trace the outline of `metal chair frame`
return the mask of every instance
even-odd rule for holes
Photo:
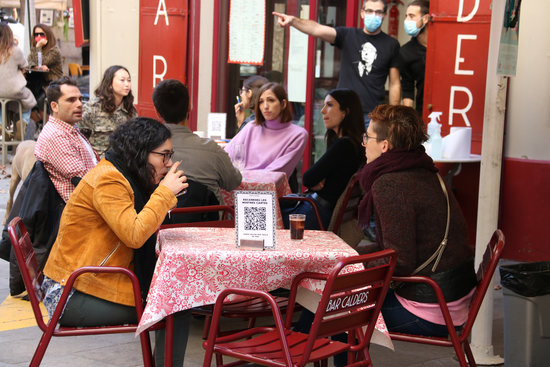
[[[137,320],[140,320],[143,310],[140,287],[136,275],[128,269],[121,267],[95,266],[86,266],[75,270],[68,278],[57,306],[51,319],[46,323],[43,319],[40,304],[44,296],[41,289],[44,276],[37,262],[34,250],[29,235],[23,222],[20,217],[16,217],[8,224],[8,230],[13,248],[16,256],[37,324],[43,333],[30,363],[30,367],[39,366],[42,360],[50,341],[53,336],[68,336],[91,335],[122,333],[136,333],[137,324],[94,327],[65,327],[57,325],[65,306],[76,279],[84,273],[96,273],[123,274],[131,279],[134,292]],[[145,366],[154,366],[148,331],[164,328],[164,323],[159,323],[140,334],[140,341]],[[172,337],[170,332],[166,339],[166,356],[172,356]],[[173,328],[173,321],[167,321],[167,327]]]
[[[449,338],[431,337],[398,333],[390,333],[391,338],[394,340],[447,347],[453,347],[461,367],[469,366],[473,367],[477,366],[468,342],[468,338],[488,288],[491,284],[496,267],[501,256],[505,241],[505,237],[501,230],[497,229],[494,233],[487,247],[477,271],[478,285],[473,298],[471,302],[466,323],[461,328],[457,333],[441,289],[435,281],[428,277],[422,276],[393,277],[393,281],[399,282],[416,283],[423,283],[431,286],[435,294],[449,333]]]
[[[208,340],[203,345],[206,350],[203,366],[209,367],[215,353],[217,366],[234,366],[244,361],[269,366],[301,366],[313,362],[317,364],[321,361],[325,366],[328,357],[344,352],[348,353],[348,366],[372,366],[368,348],[370,340],[395,267],[396,253],[392,250],[385,250],[376,253],[351,257],[340,260],[328,274],[307,272],[299,275],[293,280],[289,300],[289,304],[284,321],[276,301],[269,293],[254,290],[231,288],[222,291],[215,304],[213,318]],[[219,332],[219,321],[223,311],[225,298],[232,294],[262,298],[271,305],[275,327],[256,327],[230,335],[221,336]],[[298,285],[305,279],[314,279],[326,281],[309,335],[291,330],[292,316],[295,309]],[[375,265],[359,271],[342,273],[342,269],[348,265],[369,262]],[[348,331],[348,343],[333,341],[327,337]],[[223,365],[223,355],[238,359],[239,361]]]

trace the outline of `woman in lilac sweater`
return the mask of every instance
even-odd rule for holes
[[[290,177],[301,157],[307,140],[307,131],[291,122],[291,114],[286,92],[280,84],[274,83],[267,83],[259,91],[259,98],[255,108],[256,120],[252,123],[247,124],[231,141],[225,148],[231,159],[235,160],[237,153],[236,146],[242,146],[244,150],[242,160],[244,170],[263,170],[284,172]]]

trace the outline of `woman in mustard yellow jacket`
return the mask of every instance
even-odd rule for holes
[[[68,276],[76,269],[82,266],[120,266],[133,270],[139,279],[144,301],[147,294],[156,261],[155,254],[156,231],[170,209],[176,205],[176,194],[188,187],[182,171],[177,170],[179,163],[171,164],[173,151],[170,131],[161,123],[153,119],[137,117],[120,126],[110,137],[111,148],[97,166],[81,179],[66,205],[62,215],[58,235],[44,269],[45,279],[42,288],[45,294],[44,303],[51,317]],[[78,277],[59,323],[65,326],[86,326],[113,325],[137,322],[131,283],[127,277],[117,274],[90,274]],[[174,365],[182,366],[189,325],[189,312],[175,314],[174,352]],[[155,348],[156,365],[164,365],[163,347],[164,331],[159,331]]]

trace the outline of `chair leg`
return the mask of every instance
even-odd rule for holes
[[[152,356],[152,352],[149,335],[149,334],[148,330],[144,331],[140,334],[140,340],[141,346],[144,365],[144,367],[154,367],[155,365]]]
[[[48,328],[43,334],[40,340],[32,359],[29,366],[32,367],[36,367],[40,366],[40,364],[44,356],[46,350],[52,337],[53,333],[53,329]]]
[[[211,321],[212,318],[211,315],[206,315],[205,317],[203,331],[202,339],[205,340],[209,339],[208,338]]]
[[[171,314],[166,317],[165,330],[165,354],[164,358],[165,362],[165,367],[172,367],[173,351],[173,343],[174,321],[174,316],[175,315]]]
[[[477,367],[477,365],[469,344],[467,340],[463,342],[463,347],[467,357],[469,366],[472,367]]]

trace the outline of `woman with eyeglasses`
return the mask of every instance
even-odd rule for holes
[[[103,157],[109,146],[109,135],[120,125],[137,115],[137,111],[133,104],[134,98],[131,88],[131,78],[128,69],[119,65],[113,65],[106,69],[102,81],[95,91],[95,97],[85,104],[83,108],[82,120],[79,124],[79,128],[88,139],[98,154]]]
[[[82,266],[118,266],[130,269],[137,275],[141,288],[143,302],[145,302],[156,261],[155,250],[156,232],[168,212],[177,202],[176,195],[188,186],[183,172],[178,169],[179,162],[173,163],[171,159],[173,150],[170,130],[163,124],[153,119],[137,117],[118,127],[110,137],[111,148],[97,165],[84,176],[69,199],[62,215],[58,234],[44,269],[45,278],[42,289],[45,295],[44,304],[51,315],[57,304],[65,281],[73,271]],[[84,326],[117,325],[137,322],[132,287],[128,278],[109,274],[96,275],[89,273],[78,278],[59,323],[63,326]],[[190,312],[184,311],[175,315],[173,364],[182,367],[188,335]],[[155,355],[156,365],[164,365],[164,330],[156,332]]]
[[[350,179],[364,163],[364,156],[361,144],[361,137],[364,131],[363,114],[359,97],[355,92],[349,89],[334,89],[329,92],[325,98],[321,112],[326,130],[325,138],[327,146],[325,154],[311,167],[303,175],[302,184],[308,188],[306,195],[316,202],[324,227],[328,228],[336,202],[345,189]],[[306,229],[319,229],[313,209],[310,203],[303,201],[292,207],[282,208],[285,227],[288,228],[288,214],[306,214]]]
[[[359,206],[359,224],[368,225],[372,214],[375,218],[377,244],[382,249],[390,248],[397,251],[397,264],[394,275],[405,276],[415,274],[427,276],[435,280],[442,289],[455,325],[460,327],[466,320],[470,302],[477,282],[474,270],[473,253],[468,244],[466,222],[458,203],[451,191],[442,180],[431,158],[426,154],[422,143],[427,140],[424,123],[414,108],[395,105],[379,105],[369,114],[371,121],[364,139],[365,152],[367,163],[360,173],[359,181],[366,193]],[[382,308],[382,314],[390,331],[429,336],[447,336],[448,332],[435,296],[430,287],[408,283],[395,286],[394,290],[389,290]]]
[[[38,69],[47,73],[45,77],[47,83],[63,76],[62,65],[62,56],[60,51],[56,44],[56,38],[52,30],[49,26],[42,24],[38,24],[33,27],[33,32],[31,42],[31,49],[28,58],[29,67]]]
[[[305,129],[292,123],[292,117],[287,94],[283,86],[277,83],[270,82],[262,86],[258,92],[259,97],[255,107],[255,120],[244,127],[231,141],[225,148],[232,161],[239,159],[240,168],[247,170],[258,170],[277,171],[286,173],[287,177],[291,176],[299,161],[305,148],[308,133]]]
[[[26,86],[27,82],[21,72],[27,65],[23,52],[17,45],[11,29],[7,23],[0,23],[0,81],[0,97],[5,98],[15,99],[20,101],[22,105],[23,115],[20,117],[28,123],[30,115],[30,109],[37,104],[32,92]],[[0,115],[0,123],[4,117]]]
[[[253,75],[245,80],[242,87],[239,92],[238,103],[234,105],[237,125],[237,133],[241,131],[248,122],[255,120],[255,106],[259,96],[258,93],[260,87],[269,82],[267,78],[257,75]]]

